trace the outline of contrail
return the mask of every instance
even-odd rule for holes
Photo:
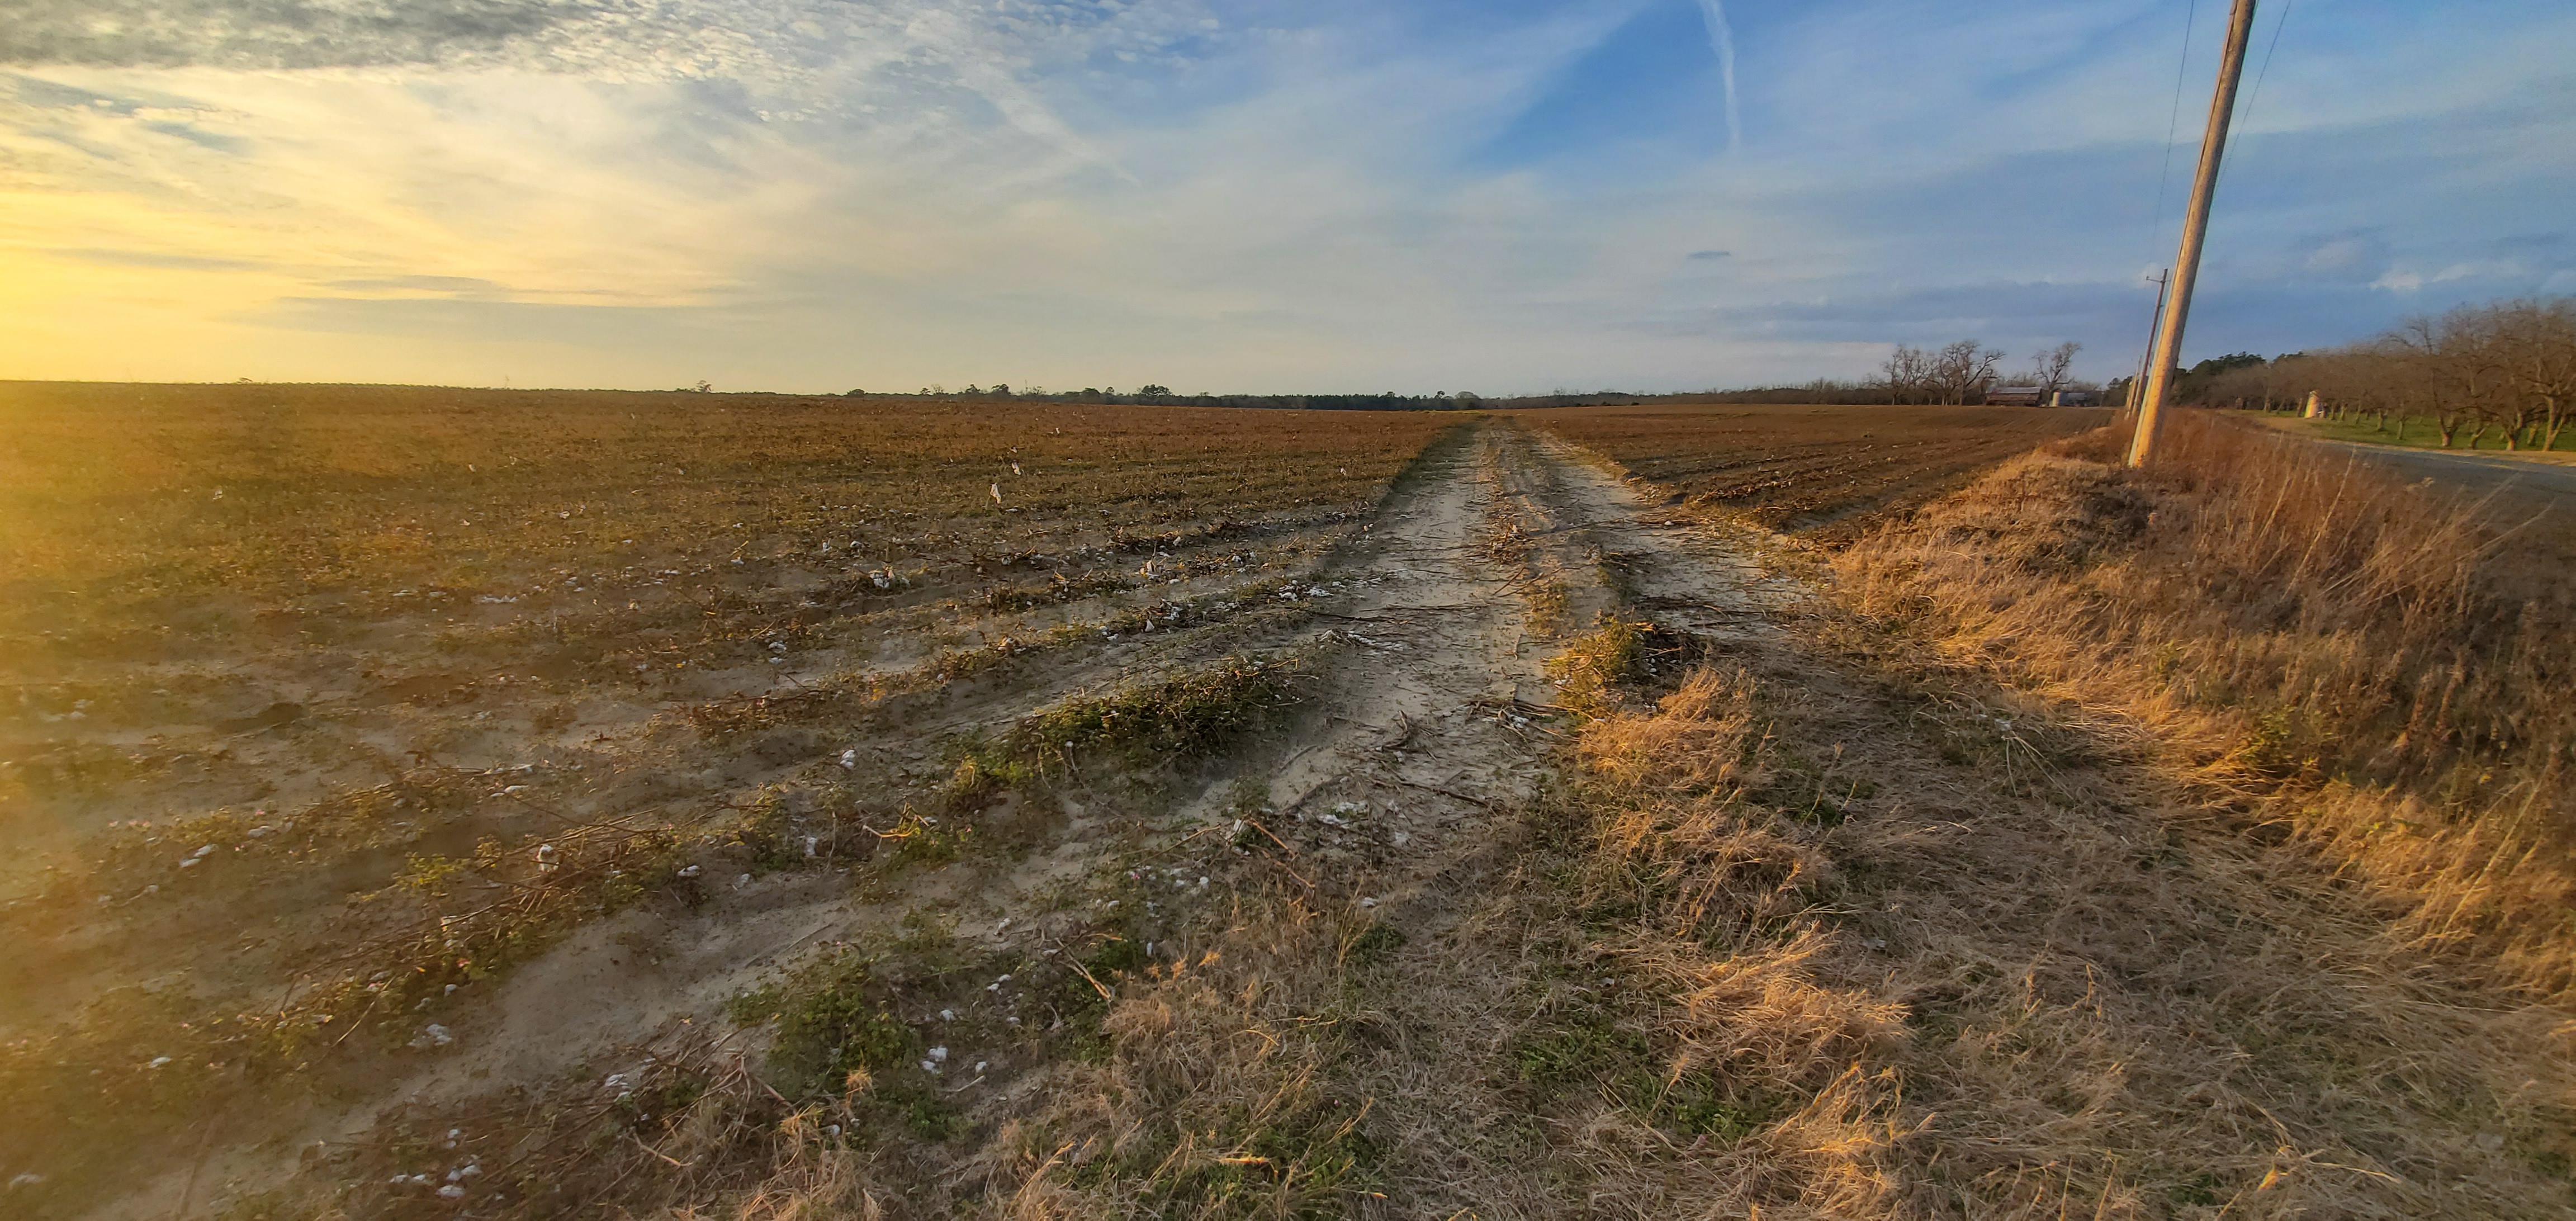
[[[1731,28],[1725,13],[1722,0],[1699,0],[1721,69],[1730,154],[1740,151],[1742,135],[1737,96],[1734,43]]]

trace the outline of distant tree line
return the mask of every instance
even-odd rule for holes
[[[2043,397],[2059,391],[2095,391],[2097,384],[2072,377],[2071,366],[2082,345],[2068,341],[2033,354],[2029,368],[2006,383],[1999,367],[2007,352],[1967,338],[1934,350],[1899,345],[1875,375],[1862,381],[1819,379],[1798,385],[1716,390],[1682,394],[1644,394],[1615,390],[1556,390],[1546,394],[1489,398],[1468,390],[1427,395],[1373,394],[1250,395],[1246,394],[1179,394],[1153,382],[1122,392],[1113,386],[1061,391],[996,383],[989,387],[971,384],[955,391],[936,384],[911,392],[847,391],[852,398],[899,397],[999,399],[1070,403],[1177,405],[1316,410],[1454,410],[1624,405],[1658,402],[1891,404],[1978,404],[2001,384],[2038,390]]]
[[[2420,426],[2444,448],[2499,439],[2507,449],[2556,448],[2576,411],[2576,296],[2465,305],[2439,315],[2413,317],[2375,338],[2321,351],[2289,353],[2271,360],[2246,352],[2200,363],[2177,381],[2176,401],[2223,407],[2270,410],[2303,407],[2310,392],[2316,394],[2321,414],[2395,432],[2401,442],[2411,427]]]
[[[854,388],[843,396],[854,398],[905,397],[1003,399],[1037,402],[1197,406],[1313,410],[1454,410],[1506,405],[1511,401],[1495,402],[1468,391],[1425,395],[1375,394],[1301,394],[1279,395],[1221,394],[1177,394],[1165,386],[1150,383],[1122,393],[1114,387],[1089,387],[1076,391],[1051,391],[1036,386],[1015,390],[1004,382],[987,387],[971,384],[954,392],[937,384],[912,392],[874,392]]]
[[[2007,378],[2001,370],[2007,352],[1976,339],[1964,339],[1936,349],[1899,344],[1871,377],[1860,380],[1818,379],[1803,384],[1731,389],[1690,396],[1693,401],[1740,403],[1939,405],[1971,405],[1983,403],[1993,391],[2006,386],[2038,391],[2041,401],[2060,391],[2094,392],[2098,384],[2071,376],[2072,364],[2082,345],[2069,341],[2034,353],[2028,368]]]

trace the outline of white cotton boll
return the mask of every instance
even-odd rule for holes
[[[930,1048],[928,1054],[933,1061],[945,1063],[949,1055],[949,1049],[944,1046]]]
[[[840,766],[845,769],[854,769],[857,761],[857,752],[855,748],[842,751],[839,760]]]
[[[440,1197],[448,1199],[460,1199],[467,1193],[461,1185],[450,1184],[439,1188],[437,1193]]]

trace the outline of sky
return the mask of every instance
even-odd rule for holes
[[[1008,385],[1267,392],[1686,390],[1864,376],[1893,346],[1978,338],[2011,354],[2080,341],[2079,373],[2103,379],[2133,368],[2178,230],[2226,21],[2226,0],[392,0],[388,0],[11,0],[0,8],[0,378],[307,381],[817,391]],[[2562,0],[2264,0],[2184,358],[2342,343],[2462,302],[2576,290],[2576,7]]]

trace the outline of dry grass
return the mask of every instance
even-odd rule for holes
[[[2176,427],[2169,456],[2150,476],[2127,475],[2082,446],[2022,459],[1919,518],[1851,550],[1839,564],[1866,611],[1927,625],[1950,655],[2148,727],[2206,798],[2300,838],[2399,906],[2390,915],[2409,940],[2491,964],[2499,979],[2553,998],[2576,986],[2576,930],[2564,917],[2576,895],[2576,785],[2568,772],[2576,740],[2576,620],[2570,574],[2532,565],[2558,549],[2504,536],[2487,505],[2400,483],[2371,469],[2223,419],[2191,415]],[[2544,520],[2523,530],[2567,530]]]
[[[1597,782],[1590,792],[1599,849],[1589,869],[1592,903],[1633,907],[1635,915],[1603,948],[1629,962],[1672,1001],[1656,1023],[1670,1054],[1669,1081],[1705,1074],[1727,1107],[1759,1125],[1734,1151],[1735,1207],[1775,1215],[1863,1216],[1883,1209],[1892,1186],[1882,1163],[1893,1138],[1893,1097],[1880,1052],[1901,1037],[1904,1009],[1866,990],[1835,986],[1817,976],[1815,959],[1831,950],[1835,937],[1812,909],[1834,887],[1834,864],[1787,816],[1750,799],[1774,770],[1767,725],[1753,707],[1754,680],[1744,671],[1695,670],[1650,713],[1616,712],[1586,726],[1576,751]]]
[[[2117,758],[2116,729],[1952,672],[1899,668],[1920,718],[1830,654],[1763,658],[1760,669],[1701,669],[1653,711],[1612,713],[1581,738],[1602,850],[1585,872],[1597,915],[1611,895],[1621,919],[1600,933],[1667,1002],[1657,1023],[1679,1066],[1702,1065],[1741,1097],[1776,1098],[1752,1133],[1728,1148],[1734,1193],[1718,1215],[1958,1217],[2555,1216],[2569,1203],[2571,1074],[2556,1014],[2504,1009],[2426,977],[2420,961],[2304,864],[2226,837],[2208,839],[2140,813],[2153,782]],[[1811,819],[1800,771],[1845,797],[1830,827]],[[1995,763],[2025,749],[2049,759],[2050,783],[2017,782]],[[1836,742],[1867,742],[1868,754],[1832,756]]]

